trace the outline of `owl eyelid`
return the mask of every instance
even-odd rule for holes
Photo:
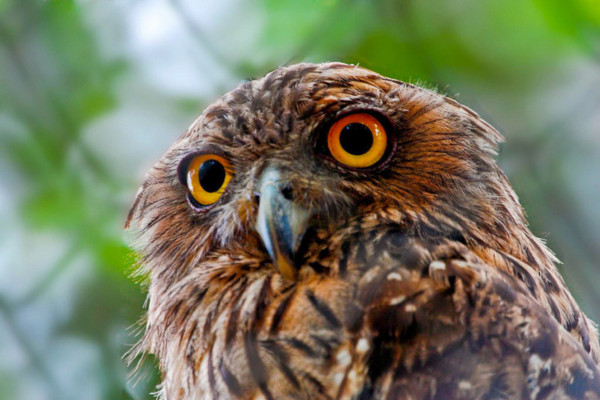
[[[190,208],[197,213],[204,213],[208,211],[214,207],[218,202],[218,201],[212,204],[207,205],[203,205],[197,202],[190,193],[186,193],[186,199]]]

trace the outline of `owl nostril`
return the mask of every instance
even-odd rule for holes
[[[293,197],[293,194],[291,186],[286,185],[282,187],[281,186],[280,191],[281,193],[286,200],[291,201]]]

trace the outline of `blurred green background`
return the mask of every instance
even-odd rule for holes
[[[506,136],[499,159],[527,210],[533,232],[545,238],[564,263],[561,269],[576,298],[592,318],[600,322],[600,4],[597,0],[506,0],[502,1],[364,0],[199,1],[185,0],[0,0],[0,399],[147,399],[157,381],[156,367],[150,361],[131,380],[121,357],[135,340],[135,324],[143,312],[144,290],[129,278],[133,258],[124,243],[122,229],[126,212],[145,173],[207,105],[243,79],[259,77],[280,65],[302,61],[343,61],[358,64],[392,77],[436,87],[472,107]]]

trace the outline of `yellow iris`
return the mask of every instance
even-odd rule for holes
[[[222,157],[212,154],[203,154],[195,157],[190,163],[187,170],[186,179],[188,188],[195,201],[201,205],[206,206],[213,204],[220,198],[228,184],[233,174],[230,163]]]
[[[329,149],[333,157],[339,162],[349,167],[358,168],[367,168],[377,163],[384,155],[386,151],[388,141],[385,129],[379,121],[372,115],[365,113],[358,113],[345,116],[333,124],[328,133],[327,141]]]

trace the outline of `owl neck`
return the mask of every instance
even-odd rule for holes
[[[495,181],[495,188],[490,181],[489,187],[494,189],[483,191],[463,188],[437,197],[433,202],[416,202],[417,206],[382,210],[376,218],[380,221],[393,221],[404,226],[416,236],[438,238],[443,237],[461,242],[473,250],[483,249],[487,252],[491,251],[509,255],[531,266],[541,272],[550,271],[558,275],[555,265],[558,260],[545,244],[530,231],[521,206],[515,193],[504,176],[500,175],[501,182]]]

